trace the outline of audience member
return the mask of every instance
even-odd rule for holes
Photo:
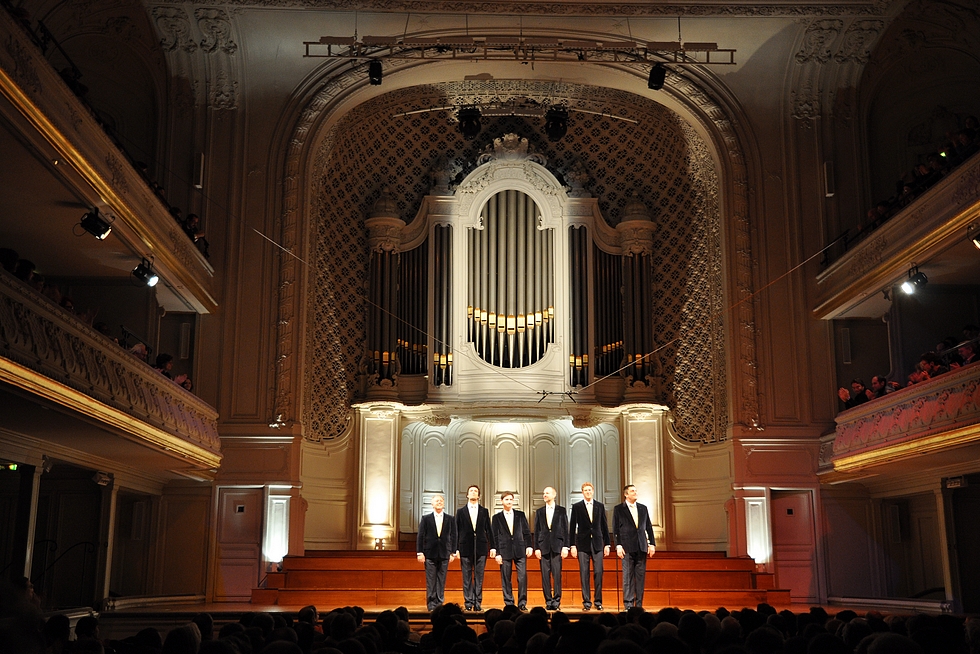
[[[844,403],[845,409],[850,409],[869,400],[869,392],[862,379],[852,379],[850,391],[842,386],[838,391],[838,396]]]

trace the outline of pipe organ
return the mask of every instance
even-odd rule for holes
[[[399,399],[408,404],[488,400],[551,401],[569,393],[581,393],[581,401],[616,405],[624,401],[659,402],[659,363],[649,355],[657,346],[653,329],[654,286],[652,269],[654,225],[642,201],[633,198],[615,229],[601,216],[596,200],[578,189],[573,194],[549,171],[542,156],[528,152],[528,141],[511,134],[500,138],[479,158],[477,167],[453,190],[445,182],[450,175],[435,176],[444,182],[425,198],[414,220],[407,226],[397,215],[390,197],[381,198],[367,221],[371,259],[367,304],[367,346],[364,360],[365,396],[369,399]],[[420,382],[412,381],[411,399],[405,389],[410,380],[426,380],[420,394]],[[604,383],[601,399],[589,388]]]
[[[509,189],[495,194],[484,205],[480,215],[480,228],[470,227],[467,234],[468,276],[468,298],[466,311],[468,320],[467,338],[483,361],[504,368],[519,368],[532,365],[540,359],[554,339],[554,234],[552,229],[538,229],[539,211],[533,198],[518,190]]]

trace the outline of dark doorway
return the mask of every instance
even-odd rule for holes
[[[102,519],[103,487],[95,480],[95,472],[64,464],[56,464],[51,471],[42,475],[40,483],[31,579],[45,609],[91,606],[95,603],[96,574],[101,545],[99,537]]]
[[[977,518],[980,513],[980,475],[969,475],[955,480],[961,485],[950,490],[954,541],[952,545],[956,557],[959,581],[958,586],[961,603],[960,611],[970,613],[980,612],[980,586],[976,583],[980,576],[980,522]],[[944,487],[949,488],[951,480],[945,480]]]

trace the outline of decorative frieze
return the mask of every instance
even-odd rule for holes
[[[963,444],[980,438],[980,364],[972,364],[925,382],[900,390],[841,413],[838,417],[831,459],[836,470],[848,470],[923,454],[933,450]]]

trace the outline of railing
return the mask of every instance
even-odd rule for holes
[[[817,302],[812,314],[819,319],[831,319],[839,316],[903,277],[913,262],[923,263],[965,239],[969,225],[976,220],[976,211],[980,201],[980,153],[960,165],[911,203],[856,243],[851,239],[849,249],[817,275]]]
[[[980,441],[980,361],[867,402],[839,414],[832,446],[821,448],[821,469],[847,472]]]
[[[194,468],[204,469],[215,468],[220,460],[220,444],[217,431],[217,413],[210,405],[170,380],[5,271],[0,270],[0,379],[109,424],[126,432],[144,445],[164,450],[181,457]]]

